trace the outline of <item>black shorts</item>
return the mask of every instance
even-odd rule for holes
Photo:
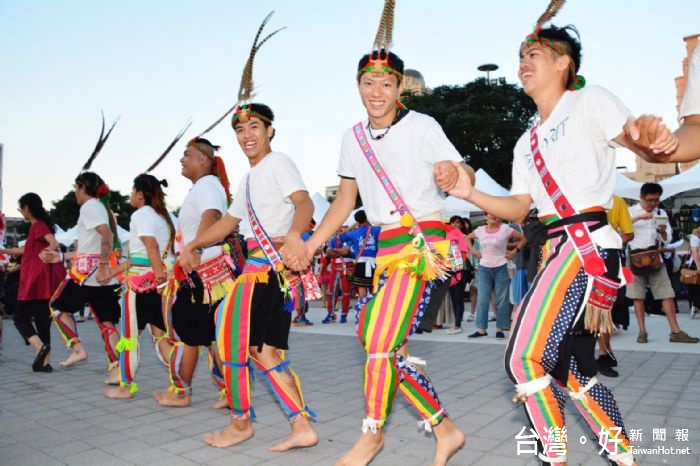
[[[210,346],[215,340],[215,313],[220,301],[208,304],[203,302],[204,292],[204,287],[200,278],[196,272],[191,272],[189,277],[193,287],[186,281],[181,282],[171,310],[173,328],[181,341],[189,346]]]
[[[288,350],[288,340],[291,323],[291,313],[284,310],[284,297],[279,288],[278,279],[271,270],[268,274],[268,284],[257,283],[252,294],[250,325],[250,336],[249,345],[260,347],[263,343],[283,350]]]
[[[65,286],[59,295],[55,298],[51,304],[52,308],[58,311],[72,313],[80,311],[86,304],[90,306],[95,317],[101,322],[110,322],[116,324],[119,322],[121,313],[120,300],[121,289],[119,285],[95,286],[84,286],[79,285],[70,279],[66,279]]]
[[[147,324],[151,324],[162,330],[165,330],[165,328],[162,311],[162,299],[156,290],[145,293],[136,293],[136,303],[138,328],[141,332]]]
[[[370,277],[366,277],[365,273],[370,264],[365,262],[358,262],[355,266],[354,274],[352,280],[352,285],[357,287],[372,288],[373,286],[373,278],[376,267],[372,268],[372,272],[370,273]]]

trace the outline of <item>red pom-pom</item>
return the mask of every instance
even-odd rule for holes
[[[177,262],[174,266],[173,270],[175,278],[179,281],[183,281],[187,279],[187,275],[183,269],[182,268],[179,262]]]

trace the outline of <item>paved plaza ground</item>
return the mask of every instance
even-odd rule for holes
[[[156,358],[148,337],[143,339],[142,362],[137,376],[140,390],[131,401],[108,400],[103,396],[106,365],[97,329],[92,320],[78,325],[91,359],[69,370],[59,370],[57,362],[69,353],[53,329],[53,374],[33,373],[30,366],[34,353],[25,345],[10,320],[5,320],[3,347],[0,359],[0,465],[197,465],[331,465],[359,436],[364,410],[361,373],[365,358],[351,324],[319,324],[324,311],[313,308],[309,315],[316,326],[293,329],[289,358],[301,378],[308,405],[319,415],[315,426],[321,439],[317,447],[281,454],[267,452],[265,447],[287,435],[290,428],[259,371],[252,386],[256,436],[245,444],[229,449],[210,448],[202,440],[204,433],[228,424],[228,411],[210,409],[218,394],[208,375],[205,356],[201,355],[195,378],[192,407],[175,409],[159,407],[151,393],[167,387],[167,370]],[[632,443],[639,448],[690,448],[688,455],[650,453],[637,455],[641,465],[700,465],[700,345],[669,344],[666,319],[655,315],[649,319],[650,344],[636,344],[636,323],[612,339],[620,363],[618,379],[599,377],[612,390],[620,406],[627,430],[641,430],[643,439]],[[514,408],[510,401],[514,390],[504,371],[502,362],[505,343],[491,337],[470,341],[463,335],[448,335],[442,330],[412,338],[411,353],[428,361],[426,368],[453,420],[468,436],[464,447],[452,458],[451,465],[500,466],[539,465],[532,455],[518,454],[515,437],[526,423],[522,408]],[[417,429],[417,416],[399,394],[386,429],[386,444],[372,465],[408,466],[429,465],[433,450],[433,437]],[[568,409],[569,465],[608,465],[597,456],[596,439],[570,403]],[[686,310],[679,315],[680,325],[692,335],[700,335],[700,318],[691,321]],[[653,439],[653,429],[665,429],[666,440]],[[677,430],[687,429],[688,441],[677,440]]]

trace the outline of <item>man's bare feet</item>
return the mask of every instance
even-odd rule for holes
[[[204,441],[211,446],[219,448],[225,448],[239,444],[246,441],[254,436],[254,430],[249,419],[245,420],[233,421],[221,431],[205,433]]]
[[[120,373],[119,369],[115,367],[111,370],[107,379],[105,379],[104,384],[109,385],[119,385],[121,380]]]
[[[313,428],[310,420],[307,416],[301,416],[292,423],[292,434],[282,441],[269,447],[267,451],[276,452],[283,452],[291,449],[311,447],[318,443],[318,436]]]
[[[376,456],[383,446],[384,440],[383,430],[379,429],[374,434],[369,430],[361,436],[349,452],[348,452],[336,462],[335,466],[365,466]]]
[[[112,399],[129,399],[133,397],[133,395],[130,391],[129,386],[119,386],[121,387],[110,388],[105,390],[105,397]]]
[[[80,362],[87,360],[88,356],[87,352],[83,349],[74,349],[70,356],[64,361],[59,362],[59,366],[63,368],[67,368],[71,367]]]
[[[448,461],[462,446],[465,440],[465,436],[455,425],[449,418],[444,418],[441,423],[433,428],[436,438],[436,448],[433,466],[446,466]]]
[[[228,400],[225,395],[222,397],[214,403],[211,405],[212,409],[220,409],[229,408]]]
[[[187,395],[181,396],[171,392],[155,392],[154,397],[158,402],[161,406],[170,407],[188,407],[191,403],[191,396]]]

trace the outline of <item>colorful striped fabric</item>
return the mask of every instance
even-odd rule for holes
[[[507,373],[516,384],[526,384],[533,381],[542,381],[554,370],[560,357],[559,353],[560,343],[568,335],[575,320],[581,318],[589,282],[592,278],[583,269],[581,260],[571,242],[558,238],[548,241],[544,248],[544,264],[522,302],[516,309],[513,319],[513,329],[509,340],[505,358]],[[563,405],[567,397],[562,392],[575,393],[576,405],[596,436],[603,431],[610,440],[617,436],[610,428],[621,427],[621,442],[617,444],[617,453],[630,452],[630,446],[617,405],[609,390],[590,377],[583,375],[575,358],[571,357],[566,385],[558,381],[556,386],[546,383],[544,389],[530,393],[525,402],[525,411],[541,442],[540,449],[550,457],[565,457],[565,450],[549,449],[546,440],[552,428],[559,429],[564,427]],[[614,451],[614,444],[607,442],[605,447],[610,452]],[[601,249],[601,255],[605,256],[605,251]]]
[[[249,340],[250,316],[252,295],[256,281],[241,279],[245,276],[245,272],[239,277],[231,290],[220,304],[216,312],[216,345],[223,368],[223,378],[225,383],[228,402],[233,416],[244,418],[248,417],[251,411],[250,396]]]
[[[52,318],[59,332],[59,333],[66,343],[67,347],[70,348],[76,343],[80,342],[75,322],[72,313],[68,312],[63,312],[54,307],[54,302],[62,293],[71,279],[72,278],[65,278],[59,285],[53,294],[49,302],[50,309]]]
[[[427,304],[430,294],[430,283],[419,279],[406,262],[414,258],[405,254],[406,248],[412,248],[413,236],[409,234],[407,228],[402,227],[383,231],[379,235],[377,262],[384,272],[378,274],[378,283],[374,294],[359,302],[356,309],[358,316],[358,336],[368,356],[365,366],[364,390],[369,418],[376,422],[377,427],[382,427],[389,414],[397,388],[417,410],[426,423],[432,426],[441,422],[444,410],[430,381],[405,360],[398,361],[394,353],[406,340],[411,330],[419,306]],[[446,236],[445,225],[440,221],[421,222],[421,226],[429,241],[438,241]]]
[[[116,347],[119,354],[120,386],[129,388],[130,393],[136,393],[138,389],[137,385],[134,381],[139,362],[136,292],[132,290],[127,286],[124,286],[122,292],[120,330],[121,337]]]

